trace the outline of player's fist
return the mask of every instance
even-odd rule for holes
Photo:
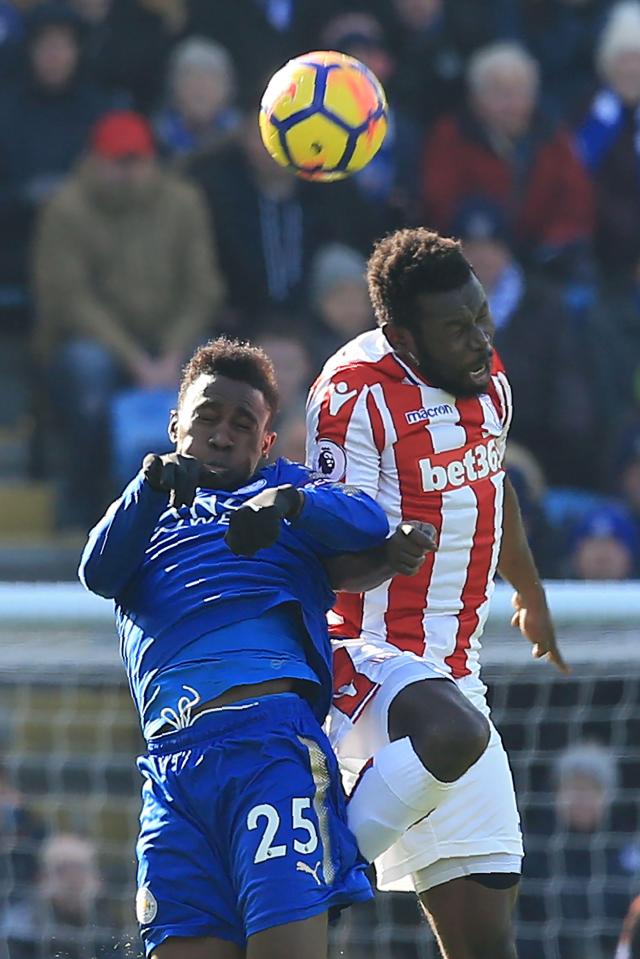
[[[387,559],[389,564],[395,573],[411,576],[416,574],[423,564],[427,554],[436,551],[438,547],[436,529],[432,524],[410,520],[399,524],[390,538],[386,541]]]
[[[175,453],[161,455],[150,453],[143,458],[142,468],[145,479],[152,488],[159,491],[171,493],[169,505],[176,508],[182,505],[191,506],[198,486],[206,486],[214,474],[197,459],[191,456]]]
[[[245,556],[252,556],[260,549],[267,548],[276,542],[280,534],[282,519],[293,519],[298,515],[302,506],[304,493],[290,485],[284,485],[266,489],[250,499],[231,514],[228,531],[225,536],[225,542],[234,553]]]

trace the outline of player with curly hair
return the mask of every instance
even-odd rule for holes
[[[284,459],[266,464],[276,436],[271,425],[279,397],[273,366],[262,349],[221,338],[198,349],[187,366],[168,429],[175,453],[147,455],[139,472],[91,533],[81,561],[80,576],[87,589],[114,600],[122,653],[148,750],[138,763],[144,779],[138,853],[137,914],[148,956],[158,959],[267,959],[284,956],[326,957],[328,913],[372,896],[363,862],[347,823],[336,760],[321,727],[331,699],[331,654],[325,614],[334,599],[329,576],[333,557],[375,546],[397,569],[417,570],[428,543],[419,529],[407,528],[387,539],[388,524],[382,509],[359,490],[333,484]]]
[[[516,954],[511,919],[523,851],[512,778],[504,748],[491,720],[479,671],[480,642],[497,570],[515,589],[513,622],[533,644],[533,653],[566,668],[557,647],[545,595],[525,535],[514,491],[501,465],[512,411],[509,382],[493,346],[493,324],[484,290],[456,240],[419,228],[396,231],[378,243],[368,263],[368,283],[379,327],[352,340],[328,361],[310,393],[308,407],[308,461],[334,481],[344,480],[368,492],[383,507],[390,521],[410,515],[435,527],[438,545],[411,580],[399,574],[388,583],[389,569],[355,560],[343,568],[343,588],[369,590],[358,595],[341,595],[331,615],[335,675],[330,737],[350,786],[348,820],[364,855],[376,864],[380,889],[415,889],[446,959],[514,959]]]

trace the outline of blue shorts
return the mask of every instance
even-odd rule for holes
[[[293,693],[266,696],[201,715],[189,728],[151,740],[148,753],[137,761],[145,780],[137,850],[138,872],[137,914],[147,954],[168,937],[212,936],[244,945],[251,935],[271,927],[301,920],[372,897],[365,863],[346,824],[345,803],[336,760],[324,734],[307,703]]]

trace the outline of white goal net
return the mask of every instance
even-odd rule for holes
[[[528,644],[509,628],[509,590],[498,585],[484,643],[484,674],[490,690],[494,718],[509,752],[521,808],[527,853],[518,911],[518,942],[521,959],[612,959],[622,915],[640,878],[640,584],[551,583],[549,593],[562,648],[574,671],[568,679],[531,658]],[[90,929],[77,956],[89,959],[110,941],[114,956],[140,956],[134,918],[134,851],[140,784],[134,758],[143,748],[117,649],[110,604],[89,595],[74,585],[0,584],[0,917],[14,917],[0,925],[0,959],[9,956],[21,899],[30,897],[42,871],[43,850],[57,834],[74,834],[88,839],[96,853],[100,885],[93,902]],[[374,903],[351,910],[332,931],[332,956],[347,959],[431,959],[437,955],[431,936],[410,895],[379,894]],[[603,785],[601,799],[579,775],[573,786],[577,820],[563,822],[556,776],[559,758],[570,748],[587,742],[603,747],[593,753],[593,768]]]

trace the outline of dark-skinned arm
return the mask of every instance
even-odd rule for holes
[[[504,491],[503,522],[503,534],[498,566],[499,573],[515,590],[512,602],[515,611],[510,624],[519,630],[532,645],[532,655],[536,658],[547,657],[563,674],[570,671],[559,650],[544,588],[528,543],[516,493],[510,481],[506,476]]]
[[[360,593],[377,587],[397,574],[411,576],[418,572],[428,553],[437,550],[436,531],[432,525],[415,521],[408,521],[400,524],[391,536],[382,544],[358,553],[348,553],[325,559],[325,563],[333,590]]]

